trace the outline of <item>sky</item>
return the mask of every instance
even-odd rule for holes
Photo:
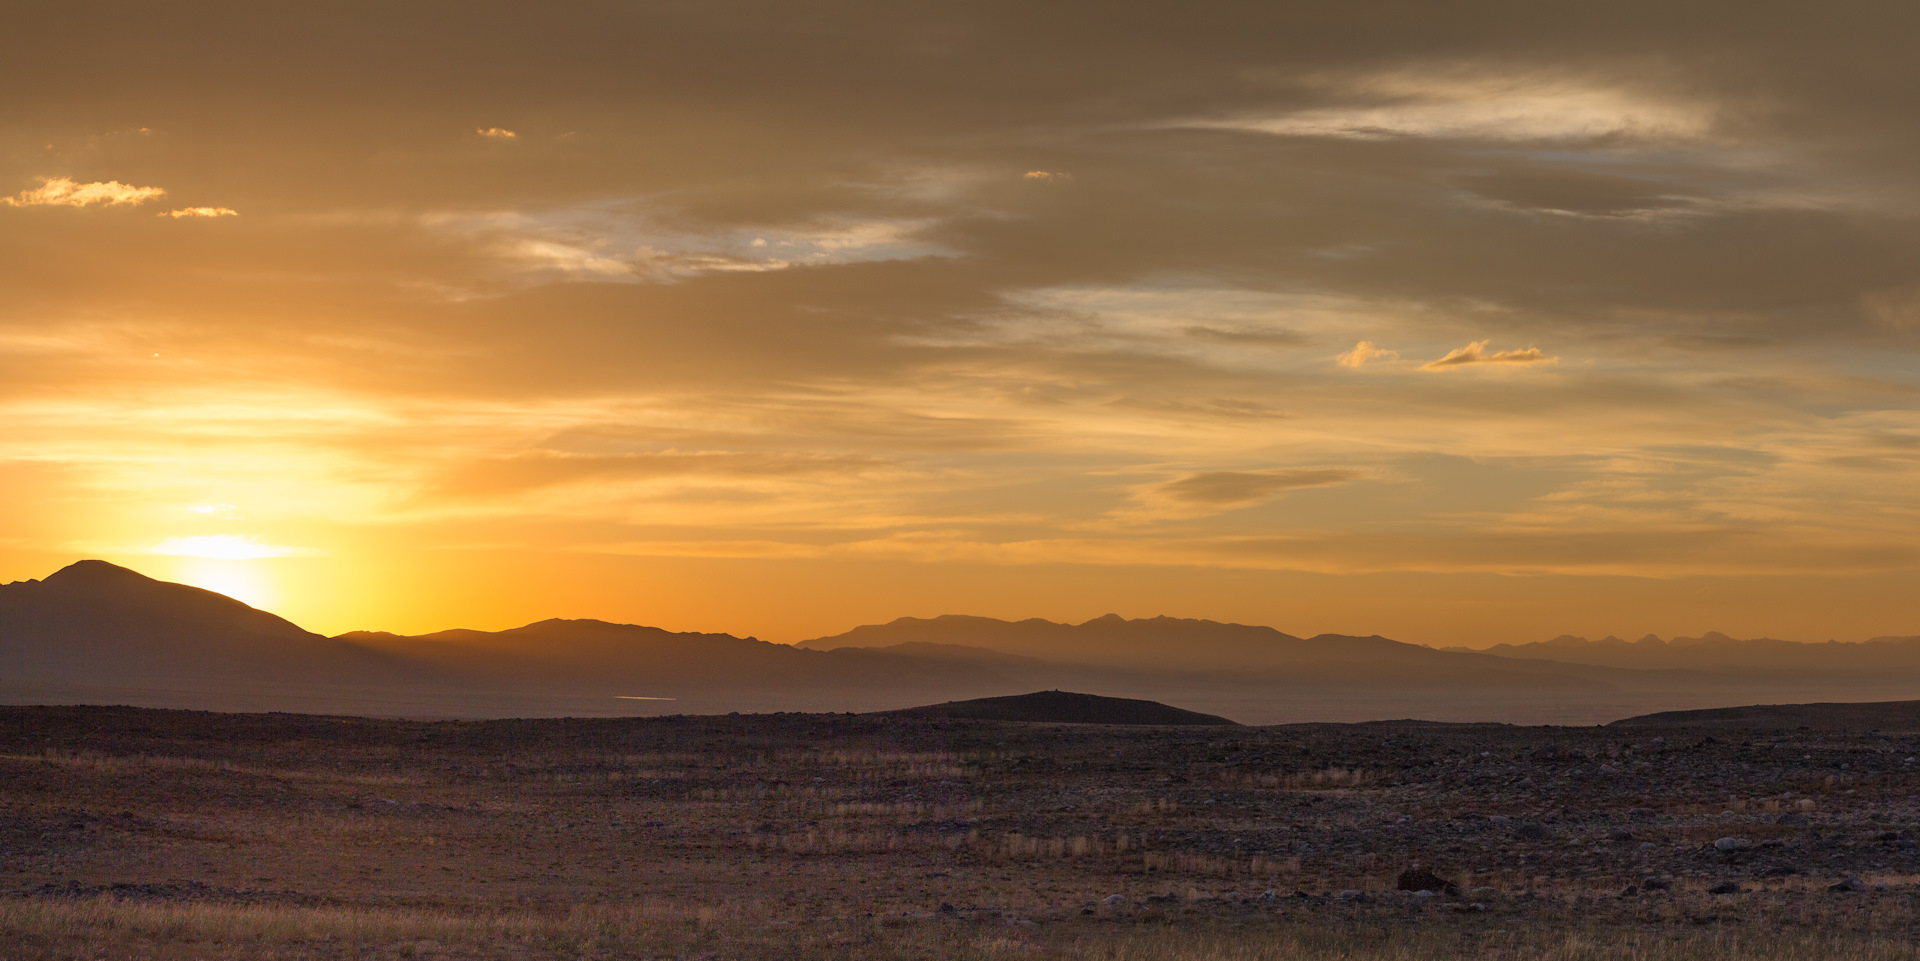
[[[0,52],[0,581],[37,577],[86,556],[230,593],[319,631],[502,628],[554,615],[797,640],[906,615],[1202,617],[1447,645],[1713,631],[1806,640],[1920,633],[1920,62],[1910,54],[1920,8],[1892,3],[554,3],[66,3],[12,11]]]

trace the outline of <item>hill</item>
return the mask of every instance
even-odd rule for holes
[[[1023,695],[982,698],[885,712],[894,716],[1048,723],[1154,725],[1240,725],[1229,719],[1177,708],[1155,701],[1056,691],[1042,691]]]
[[[1610,723],[1611,727],[1645,727],[1686,725],[1749,728],[1793,728],[1865,730],[1920,732],[1920,701],[1882,701],[1760,705],[1694,710],[1669,711],[1621,719]]]
[[[1718,672],[1816,671],[1828,674],[1839,672],[1874,673],[1894,670],[1920,676],[1920,637],[1881,637],[1858,643],[1803,643],[1770,638],[1736,639],[1719,632],[1709,632],[1698,637],[1678,637],[1668,640],[1650,634],[1632,642],[1611,636],[1597,640],[1568,635],[1522,645],[1500,644],[1480,652],[1504,658],[1538,660],[1642,670],[1679,669]]]

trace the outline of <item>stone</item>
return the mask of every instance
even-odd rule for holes
[[[1543,840],[1547,838],[1548,832],[1545,826],[1537,822],[1521,822],[1513,831],[1514,838],[1521,840]]]
[[[1643,807],[1634,807],[1628,811],[1627,815],[1629,822],[1646,822],[1654,820],[1657,816],[1657,812],[1652,809]]]
[[[1457,894],[1457,887],[1451,882],[1425,870],[1410,869],[1401,872],[1396,879],[1396,890],[1405,891]]]
[[[1845,893],[1865,891],[1868,887],[1858,876],[1850,876],[1840,881],[1828,886],[1827,890],[1831,892]]]
[[[1777,825],[1799,826],[1806,826],[1811,822],[1806,814],[1798,812],[1787,812],[1781,814],[1774,820]]]
[[[1729,881],[1717,884],[1707,889],[1707,893],[1714,895],[1722,895],[1743,893],[1744,889],[1736,882]]]
[[[1727,837],[1722,837],[1713,842],[1714,848],[1721,853],[1728,854],[1742,852],[1752,849],[1754,845],[1751,841],[1743,838]]]
[[[1109,907],[1122,907],[1127,903],[1127,899],[1123,894],[1114,893],[1101,900],[1102,904]]]

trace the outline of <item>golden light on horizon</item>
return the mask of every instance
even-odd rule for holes
[[[906,614],[1195,616],[1468,646],[1555,636],[1729,633],[1817,640],[1920,633],[1920,226],[1900,132],[1911,125],[1867,63],[1905,70],[1906,52],[1806,33],[1763,12],[1723,26],[1759,62],[1827,63],[1817,84],[1741,65],[1712,39],[1515,24],[1490,32],[1455,10],[1409,7],[1398,20],[1441,58],[1277,8],[1163,29],[1141,12],[1064,39],[1015,10],[962,5],[897,20],[764,9],[747,32],[721,11],[687,7],[666,30],[642,7],[452,18],[416,48],[371,25],[354,67],[322,85],[338,26],[293,7],[266,14],[286,44],[234,45],[180,18],[129,16],[113,30],[9,45],[0,76],[36,97],[0,133],[0,578],[38,577],[84,555],[167,572],[192,563],[316,631],[501,626],[548,616],[590,616],[793,640]],[[941,69],[902,75],[898,51],[939,58]],[[617,57],[584,37],[627,37]]]

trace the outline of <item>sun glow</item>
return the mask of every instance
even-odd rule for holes
[[[257,537],[249,535],[203,535],[168,538],[146,551],[152,554],[234,560],[247,560],[273,557],[308,556],[319,553],[309,548],[291,547],[262,543]]]
[[[279,599],[279,592],[271,573],[258,561],[199,557],[181,564],[176,575],[177,581],[227,596],[259,609],[270,609]]]

